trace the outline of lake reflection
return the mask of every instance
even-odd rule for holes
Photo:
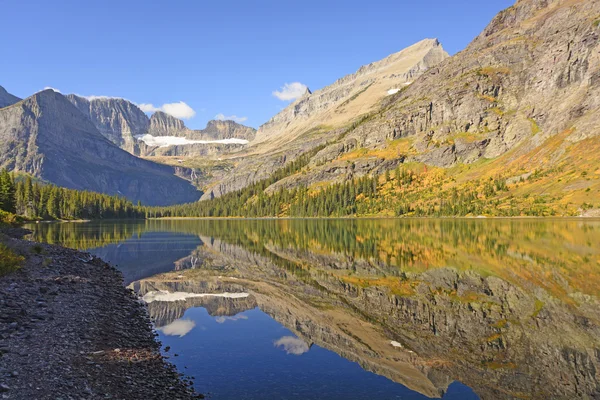
[[[198,391],[212,393],[216,399],[245,398],[441,398],[447,399],[560,398],[595,398],[600,396],[600,313],[598,298],[600,287],[600,220],[482,220],[418,219],[412,220],[153,220],[127,223],[37,224],[32,227],[36,239],[90,251],[119,266],[128,284],[150,301],[148,305],[164,344],[180,355],[170,359],[185,372],[196,377]]]

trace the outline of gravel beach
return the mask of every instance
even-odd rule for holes
[[[171,364],[160,353],[160,344],[157,340],[145,307],[130,290],[123,286],[121,273],[103,261],[88,254],[56,246],[34,243],[13,237],[23,232],[16,231],[0,233],[0,241],[25,258],[21,269],[0,278],[0,399],[190,399],[203,397],[193,392],[188,380],[182,378]]]

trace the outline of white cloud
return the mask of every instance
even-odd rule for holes
[[[233,138],[216,140],[191,140],[183,137],[169,136],[153,136],[149,134],[145,134],[143,135],[137,135],[135,139],[145,142],[147,145],[152,146],[166,147],[174,145],[204,144],[209,144],[213,143],[220,144],[239,144],[241,145],[248,144],[249,140]]]
[[[167,336],[176,336],[183,337],[193,329],[196,325],[194,321],[187,319],[178,319],[167,325],[156,330],[160,331]]]
[[[213,117],[217,120],[226,121],[224,120],[229,120],[239,123],[245,122],[248,118],[246,117],[239,117],[235,115],[227,116],[222,113],[220,113]]]
[[[47,86],[46,88],[45,86],[43,90],[47,90],[49,89],[55,91],[53,92],[61,93],[61,91],[55,88]]]
[[[159,107],[157,107],[152,104],[146,103],[138,104],[138,107],[143,111],[149,113],[158,111],[162,111],[176,118],[183,119],[190,119],[196,115],[196,112],[188,105],[184,101],[173,103],[166,103]]]
[[[145,112],[150,113],[158,111],[162,111],[161,108],[157,107],[155,107],[151,104],[145,103],[141,103],[143,104],[138,104],[138,106],[141,110]]]
[[[216,322],[220,324],[224,323],[227,321],[231,321],[246,320],[249,318],[245,315],[236,315],[234,316],[217,316],[215,319]]]
[[[281,347],[285,350],[287,354],[301,355],[309,351],[309,346],[305,342],[298,338],[291,336],[284,336],[273,343],[277,347]]]
[[[300,97],[305,93],[307,89],[306,85],[299,82],[294,82],[290,83],[285,83],[281,90],[272,92],[273,96],[277,97],[279,100],[286,101],[294,100]]]

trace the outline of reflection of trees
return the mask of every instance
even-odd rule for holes
[[[116,221],[112,222],[68,223],[48,223],[32,224],[26,227],[32,230],[32,240],[53,244],[59,244],[68,247],[80,250],[86,250],[101,247],[110,244],[115,244],[120,243],[136,235],[139,237],[146,230],[143,222],[129,222]]]
[[[79,249],[87,249],[120,242],[146,231],[177,232],[216,238],[228,243],[239,245],[258,254],[267,255],[271,253],[266,247],[292,250],[321,256],[343,258],[351,265],[354,260],[370,263],[381,273],[394,276],[409,271],[419,272],[438,266],[452,266],[462,270],[475,269],[487,274],[497,275],[514,282],[521,278],[532,280],[553,292],[559,292],[559,282],[553,282],[552,277],[542,279],[549,268],[557,268],[570,284],[587,294],[595,294],[600,284],[597,272],[600,254],[594,244],[600,243],[600,221],[522,219],[502,220],[453,219],[405,219],[401,220],[363,219],[316,220],[312,219],[272,220],[203,220],[155,220],[124,222],[97,222],[82,224],[39,224],[35,226],[34,239],[52,243],[59,243]],[[198,264],[193,255],[188,261],[192,268]],[[284,267],[298,270],[294,263]],[[282,264],[290,263],[279,259]]]

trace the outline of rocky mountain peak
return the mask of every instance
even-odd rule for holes
[[[185,136],[188,132],[184,122],[162,111],[158,111],[153,113],[150,119],[150,123],[148,133],[154,136]]]
[[[0,108],[6,107],[15,103],[21,100],[21,99],[7,92],[5,88],[1,86],[0,87]]]
[[[401,88],[406,84],[411,82],[430,68],[449,57],[437,39],[425,39],[383,59],[360,67],[355,73],[341,78],[325,88],[312,92],[308,88],[305,94],[259,128],[255,144],[276,140],[278,145],[286,143],[295,137],[321,124],[340,126],[346,124],[359,115],[368,112],[387,96],[390,89]]]
[[[134,136],[147,133],[149,128],[150,122],[146,114],[130,101],[120,98],[99,97],[87,98],[70,94],[65,97],[78,108],[82,113],[88,117],[100,132],[104,136],[112,142],[122,148],[133,153],[136,146],[136,141]]]
[[[242,139],[250,141],[254,139],[256,133],[255,129],[230,120],[210,120],[207,124],[205,129],[193,132],[191,136],[195,139],[208,140],[218,140],[235,138],[238,139]]]

